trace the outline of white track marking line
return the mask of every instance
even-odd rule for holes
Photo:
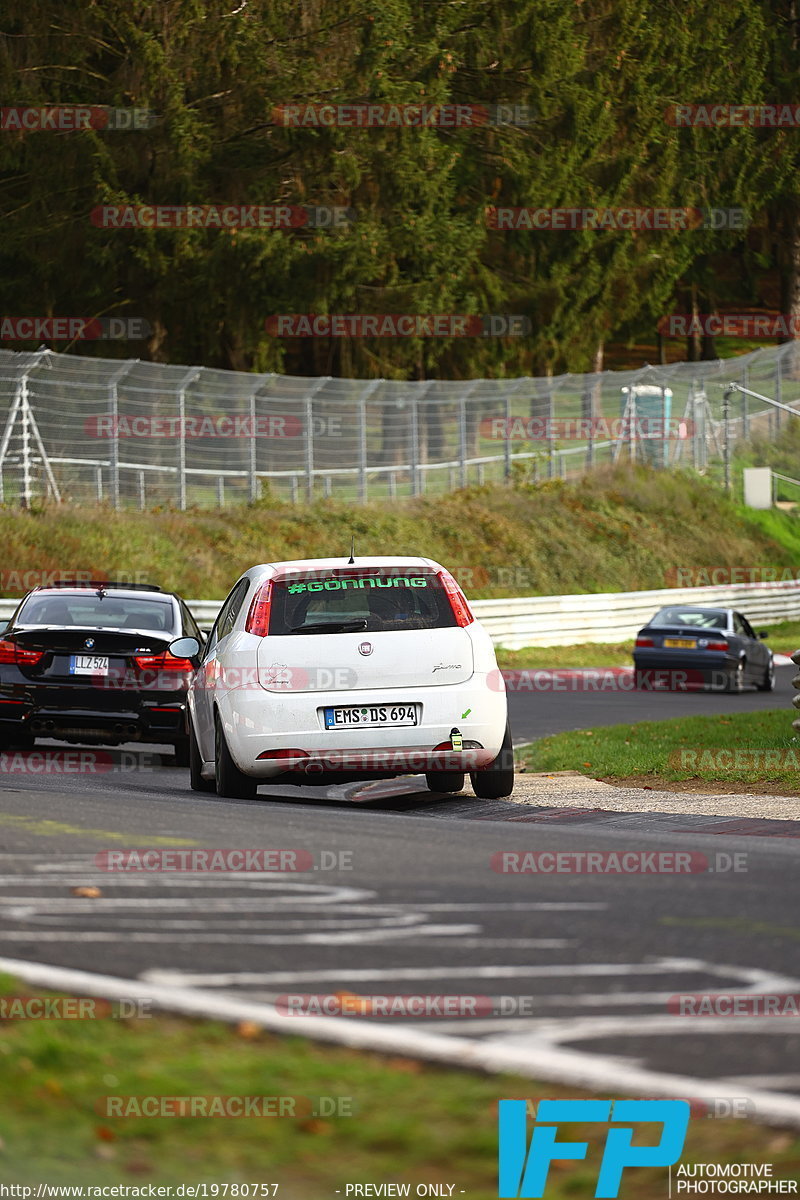
[[[679,971],[710,971],[709,965],[700,960],[666,958],[647,963],[579,963],[538,965],[526,964],[468,966],[443,966],[396,968],[341,968],[316,970],[261,972],[186,973],[167,969],[153,968],[142,973],[141,979],[158,984],[192,986],[196,984],[215,987],[248,984],[288,983],[322,981],[373,982],[377,981],[443,979],[543,978],[565,976],[595,977],[600,976],[645,975]]]
[[[187,1015],[237,1023],[247,1019],[272,1032],[308,1037],[340,1045],[392,1055],[403,1055],[491,1073],[506,1073],[602,1092],[685,1098],[690,1095],[698,1100],[741,1099],[743,1088],[717,1080],[706,1080],[649,1070],[620,1061],[553,1046],[533,1037],[524,1047],[485,1042],[337,1018],[293,1017],[290,1024],[273,1007],[188,989],[171,987],[0,957],[0,970],[39,987],[113,999],[132,997],[149,1000],[157,1007]],[[753,1104],[753,1117],[768,1124],[800,1128],[800,1097],[748,1088],[747,1097]]]
[[[754,1075],[731,1076],[724,1077],[724,1083],[736,1086],[747,1086],[764,1087],[772,1090],[781,1087],[791,1089],[800,1088],[800,1074],[752,1074]]]
[[[456,937],[479,932],[481,927],[468,925],[458,926],[415,926],[397,929],[385,928],[358,931],[293,933],[269,935],[237,934],[235,925],[225,932],[197,934],[180,932],[180,944],[277,945],[305,944],[324,945],[366,944],[381,943],[423,935],[427,937]],[[176,944],[178,938],[174,935],[138,930],[122,932],[116,929],[106,930],[43,930],[39,926],[29,930],[0,931],[0,941],[37,943],[44,942],[79,943],[104,942],[119,943],[121,937],[132,943]]]

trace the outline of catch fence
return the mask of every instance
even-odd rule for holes
[[[32,353],[0,352],[0,502],[26,505],[39,496],[80,504],[104,502],[116,507],[221,506],[257,499],[264,491],[295,503],[330,496],[350,502],[440,493],[472,483],[499,482],[521,470],[534,479],[572,476],[621,458],[644,461],[657,468],[690,465],[702,470],[723,459],[725,446],[759,432],[773,435],[789,415],[742,394],[733,395],[726,424],[721,403],[726,385],[734,381],[800,410],[800,358],[795,341],[732,359],[649,367],[634,371],[522,378],[411,382],[252,374],[197,367],[63,355],[44,350]]]

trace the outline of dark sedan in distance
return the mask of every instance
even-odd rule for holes
[[[0,750],[31,748],[37,736],[86,745],[118,745],[132,740],[173,746],[177,765],[188,765],[188,744],[185,724],[186,690],[194,668],[192,661],[173,657],[167,648],[174,639],[187,636],[205,641],[184,600],[150,584],[59,583],[35,588],[23,598],[0,635]]]
[[[636,686],[643,689],[664,686],[679,690],[710,687],[738,693],[749,685],[764,691],[774,690],[775,671],[772,651],[763,642],[767,632],[756,633],[743,615],[734,609],[675,605],[660,609],[637,635],[633,652]]]

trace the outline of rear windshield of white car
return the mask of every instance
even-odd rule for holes
[[[357,571],[336,570],[311,576],[292,577],[276,581],[273,588],[269,631],[271,635],[320,634],[339,632],[373,632],[449,628],[457,624],[447,593],[438,577],[433,572],[403,570]]]
[[[34,594],[24,604],[17,619],[20,624],[90,628],[112,628],[161,631],[172,631],[174,624],[173,606],[167,598],[122,597],[111,592],[99,595],[95,592]]]

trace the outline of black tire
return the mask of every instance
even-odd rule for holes
[[[217,795],[221,797],[240,799],[254,799],[257,794],[258,781],[241,772],[231,757],[218,716],[215,721],[215,783]]]
[[[176,767],[185,768],[189,766],[190,747],[188,737],[183,737],[174,743],[174,764]]]
[[[208,780],[202,777],[201,773],[202,761],[193,728],[190,722],[188,738],[189,756],[190,786],[193,791],[210,793],[216,791],[216,785],[214,780]]]
[[[426,773],[425,777],[428,788],[433,792],[450,793],[460,792],[464,788],[465,782],[465,773],[456,771],[435,771]]]
[[[511,796],[514,786],[514,761],[510,726],[507,722],[503,743],[496,758],[486,768],[470,772],[470,778],[473,789],[477,797],[485,799],[496,799]]]
[[[729,669],[725,689],[727,693],[741,693],[744,689],[745,660],[741,658],[734,668]]]
[[[765,670],[764,676],[762,682],[757,685],[757,690],[765,692],[774,691],[776,684],[774,660],[770,659],[770,663]]]
[[[21,751],[27,751],[33,749],[35,745],[35,737],[31,734],[26,732],[12,733],[0,735],[0,751],[10,750]]]

